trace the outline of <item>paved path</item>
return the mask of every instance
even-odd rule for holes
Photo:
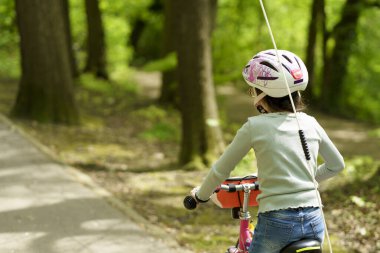
[[[0,116],[0,252],[9,253],[130,253],[173,253],[186,252],[181,249],[167,246],[167,242],[148,236],[145,230],[135,223],[122,212],[112,206],[102,197],[91,189],[78,182],[71,169],[59,163],[43,152],[32,142],[16,130]]]

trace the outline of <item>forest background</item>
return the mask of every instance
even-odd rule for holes
[[[15,122],[50,148],[65,162],[84,171],[123,201],[130,202],[151,223],[162,227],[182,245],[199,252],[214,252],[222,250],[235,240],[236,223],[226,223],[229,214],[210,205],[191,214],[182,208],[181,200],[192,187],[200,183],[209,166],[221,152],[247,117],[254,115],[247,89],[241,78],[241,70],[254,53],[272,47],[258,1],[238,0],[196,0],[192,1],[158,0],[99,1],[93,0],[32,0],[24,1],[0,0],[0,112],[12,118]],[[279,47],[296,53],[306,62],[310,75],[310,83],[305,96],[309,105],[308,111],[321,121],[345,156],[347,167],[340,179],[322,186],[327,215],[330,222],[336,252],[380,252],[380,231],[377,226],[379,214],[379,200],[380,92],[380,64],[378,51],[380,12],[380,2],[368,0],[279,0],[265,2],[273,30]],[[250,174],[255,166],[254,154],[250,154],[238,166],[234,175]]]

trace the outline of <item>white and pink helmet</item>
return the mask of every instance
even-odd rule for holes
[[[301,59],[297,55],[285,50],[278,50],[278,53],[281,60],[281,65],[280,64],[276,55],[276,51],[272,49],[260,52],[253,57],[247,64],[243,70],[243,76],[247,84],[264,92],[255,98],[255,104],[266,95],[273,97],[283,97],[288,95],[288,93],[285,81],[280,69],[282,64],[282,71],[284,71],[291,92],[305,90],[308,83],[308,73],[305,65]]]

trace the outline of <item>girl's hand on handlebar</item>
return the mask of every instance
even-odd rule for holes
[[[196,200],[197,203],[204,203],[208,202],[209,199],[205,200],[203,200],[199,198],[198,199],[197,192],[199,191],[200,187],[198,186],[194,188],[193,188],[190,193],[192,197]]]
[[[183,201],[184,207],[189,210],[193,210],[193,209],[197,208],[198,204],[198,202],[196,196],[197,191],[198,193],[199,187],[196,187],[190,191],[190,195],[186,196]]]
[[[196,194],[199,190],[200,186],[198,186],[194,188],[190,191],[190,195],[195,199],[197,203],[199,203],[197,199]]]

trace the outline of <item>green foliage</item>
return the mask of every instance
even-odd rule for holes
[[[105,120],[98,116],[103,114],[103,117],[115,114],[120,114],[128,108],[134,100],[138,92],[136,83],[130,78],[124,78],[123,76],[119,75],[111,82],[99,79],[90,74],[83,74],[76,82],[76,99],[81,108],[82,124],[89,126],[89,127],[103,125],[102,121]]]
[[[380,165],[380,161],[377,161],[370,157],[366,156],[357,156],[345,159],[345,169],[337,176],[332,180],[327,182],[329,188],[333,188],[344,187],[345,185],[356,184],[360,185],[361,184],[366,184],[365,182],[373,177],[377,171]],[[343,193],[345,192],[340,192]]]
[[[14,1],[10,0],[2,0],[0,6],[0,29],[1,33],[0,40],[0,48],[1,48],[5,47],[9,49],[13,49],[13,44],[18,43],[17,32],[15,25],[16,19],[14,11],[15,6],[14,5]]]
[[[4,77],[13,79],[19,77],[20,75],[20,67],[19,56],[18,51],[14,50],[15,51],[6,51],[0,50],[0,62],[1,60],[0,67],[0,77]]]
[[[367,202],[364,198],[356,196],[357,195],[352,195],[351,194],[350,199],[353,203],[359,207],[374,207],[375,205],[375,204],[371,202]]]
[[[145,139],[149,141],[156,140],[165,141],[169,141],[177,138],[173,134],[176,130],[172,125],[165,123],[156,123],[149,129],[141,133],[140,136]]]
[[[162,44],[161,42],[163,25],[163,11],[159,10],[152,10],[152,5],[155,5],[161,1],[150,0],[138,1],[130,0],[132,7],[136,11],[129,11],[127,15],[127,21],[131,27],[131,31],[135,24],[139,21],[144,23],[144,26],[139,37],[137,42],[137,46],[134,51],[130,62],[135,66],[139,66],[143,65],[152,60],[158,59],[162,56],[161,52]]]
[[[82,74],[79,80],[81,86],[90,91],[106,94],[111,94],[112,92],[111,86],[109,84],[106,80],[98,79],[94,78],[91,74],[84,74],[83,76]]]
[[[122,81],[118,79],[118,82],[113,82],[111,83],[105,80],[95,78],[93,75],[89,74],[82,74],[79,79],[78,82],[81,86],[82,87],[89,91],[104,95],[112,95],[120,97],[120,96],[124,96],[130,94],[136,94],[137,92],[137,85],[131,81],[127,80]]]
[[[376,128],[378,129],[372,131],[368,133],[369,135],[369,136],[377,138],[380,138],[380,128]]]
[[[102,12],[102,16],[104,25],[106,40],[108,69],[111,74],[115,71],[118,71],[132,61],[136,53],[129,44],[129,39],[135,20],[140,19],[146,22],[146,27],[141,36],[137,50],[140,57],[144,57],[139,60],[145,62],[152,59],[156,59],[160,57],[161,47],[161,43],[152,43],[152,41],[160,41],[160,32],[162,28],[162,14],[149,12],[148,8],[152,1],[150,0],[141,0],[137,1],[130,0],[126,1],[100,1],[100,8]],[[74,45],[73,45],[78,61],[80,68],[83,69],[86,58],[86,36],[87,32],[85,10],[83,0],[70,0],[70,12],[71,23]]]
[[[100,1],[100,8],[102,12],[103,25],[105,30],[105,37],[107,49],[107,60],[109,72],[111,73],[120,66],[125,65],[130,59],[132,55],[132,49],[126,46],[131,27],[129,23],[126,19],[127,15],[127,10],[131,12],[140,10],[134,5],[131,7],[127,1],[114,1],[110,2],[106,1]],[[74,49],[77,57],[80,69],[83,69],[86,58],[86,36],[87,32],[85,8],[83,0],[70,0],[70,15]],[[138,1],[142,4],[144,1]]]
[[[347,116],[353,116],[358,119],[373,122],[380,123],[380,91],[379,87],[380,77],[380,64],[376,55],[379,53],[377,47],[375,47],[376,41],[380,41],[380,31],[371,25],[375,20],[380,20],[380,11],[376,9],[369,9],[364,11],[360,20],[358,31],[358,41],[353,49],[354,53],[349,62],[349,72],[346,78],[345,85],[345,92],[344,96],[347,97],[346,104],[348,108],[347,112]]]
[[[144,108],[138,110],[134,112],[134,114],[143,118],[147,120],[152,121],[159,122],[163,120],[168,116],[167,111],[154,105],[151,105],[151,106]]]
[[[128,24],[125,19],[125,13],[119,10],[126,10],[129,6],[123,1],[117,3],[114,1],[111,2],[107,1],[101,1],[101,8],[103,11],[104,19],[104,24],[106,37],[107,53],[108,68],[112,71],[120,65],[124,65],[128,62],[132,55],[132,50],[126,46],[126,41],[128,41],[128,36],[130,32],[130,28]]]
[[[1,0],[0,7],[0,76],[4,76],[14,78],[18,76],[20,72],[19,61],[19,52],[17,47],[19,39],[17,32],[16,25],[16,18],[14,10],[15,6],[13,0]]]
[[[251,149],[247,155],[240,161],[231,174],[231,176],[244,176],[252,174],[256,174],[257,176],[257,170],[256,159],[254,151]]]
[[[162,43],[159,42],[162,40],[162,33],[161,33],[163,26],[163,18],[162,13],[150,13],[149,17],[146,21],[147,23],[145,28],[143,31],[139,40],[138,46],[136,50],[136,63],[142,63],[146,62],[150,60],[158,59],[161,55],[162,49]]]
[[[237,80],[241,78],[241,71],[250,58],[256,53],[273,47],[262,13],[261,8],[258,1],[243,1],[223,0],[219,1],[217,23],[216,29],[213,35],[213,46],[214,72],[217,77],[217,82],[221,82]],[[311,1],[282,0],[273,2],[266,1],[266,8],[276,40],[278,48],[282,48],[290,50],[303,57],[304,55],[307,32],[308,20],[305,16],[305,13],[309,13],[309,9]],[[292,15],[288,15],[291,11]]]
[[[345,177],[349,178],[350,181],[352,181],[359,180],[357,181],[369,179],[376,171],[378,167],[379,163],[379,162],[374,161],[371,157],[367,157],[359,156],[358,157],[354,157],[350,159],[346,160],[346,167],[343,173]]]
[[[339,22],[340,16],[341,11],[343,6],[346,1],[347,0],[326,0],[325,3],[325,11],[327,19],[326,22],[326,27],[328,31],[331,31],[335,25]]]
[[[166,57],[156,60],[150,62],[143,66],[142,70],[149,72],[157,71],[162,72],[174,69],[177,65],[177,60],[176,53],[171,53],[166,56]]]
[[[79,68],[83,70],[86,58],[86,37],[87,31],[84,1],[78,0],[69,0],[70,16],[71,29],[73,45],[72,45]]]
[[[139,136],[144,139],[148,141],[178,141],[180,135],[179,118],[177,113],[173,110],[169,110],[152,105],[148,107],[137,110],[133,114],[138,117],[141,121],[145,122],[145,128],[140,132]]]

